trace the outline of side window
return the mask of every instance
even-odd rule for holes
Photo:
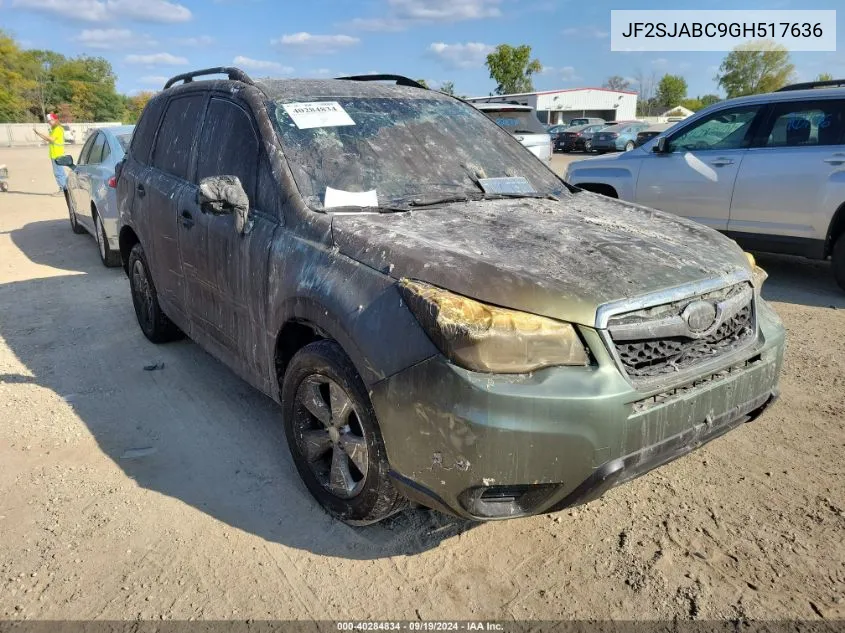
[[[102,155],[100,162],[105,162],[111,154],[111,149],[108,141],[104,134],[102,135],[104,139],[104,143]]]
[[[131,149],[131,154],[134,158],[142,163],[148,164],[150,152],[157,127],[162,113],[163,107],[166,102],[166,98],[158,98],[150,101],[143,111],[132,138]]]
[[[759,106],[745,106],[713,113],[691,125],[669,139],[669,150],[683,152],[687,151],[740,149],[748,146],[750,139],[749,133],[753,122],[759,110]]]
[[[232,102],[222,99],[212,98],[206,116],[198,151],[197,170],[197,182],[206,177],[224,175],[233,175],[239,178],[253,206],[256,204],[256,185],[259,150],[259,142],[253,126],[251,118],[245,110]]]
[[[205,95],[200,93],[172,99],[169,104],[160,127],[152,154],[151,164],[155,167],[182,179],[187,179],[192,150],[201,118]]]
[[[769,147],[786,147],[832,145],[845,144],[845,100],[820,100],[811,102],[786,102],[776,104],[770,119],[771,125],[764,146]]]
[[[90,165],[98,164],[102,162],[103,152],[105,144],[105,138],[103,134],[97,133],[94,143],[89,154],[87,163]]]
[[[77,162],[78,165],[87,165],[90,153],[97,135],[96,133],[90,135],[86,141],[80,153],[79,158]]]

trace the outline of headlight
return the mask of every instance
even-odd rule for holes
[[[543,317],[488,305],[421,282],[403,279],[399,286],[406,303],[440,351],[454,363],[469,370],[490,373],[524,373],[550,366],[569,365],[587,366],[591,360],[575,329],[571,324]]]
[[[750,252],[744,252],[745,255],[752,270],[752,283],[756,291],[759,292],[768,277],[768,275],[764,269],[757,265],[755,257]]]

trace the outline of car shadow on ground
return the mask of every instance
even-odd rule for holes
[[[228,525],[287,546],[336,557],[363,559],[416,554],[437,547],[441,542],[472,528],[474,524],[416,507],[370,527],[351,527],[328,517],[306,491],[290,458],[281,423],[280,408],[188,340],[157,347],[145,340],[138,327],[123,270],[106,268],[101,265],[93,240],[72,233],[66,219],[31,223],[10,233],[12,241],[31,261],[73,273],[0,285],[0,305],[16,307],[0,310],[0,335],[28,371],[0,375],[0,382],[36,384],[61,396],[90,431],[102,451],[140,486],[179,500]]]
[[[801,257],[760,253],[754,253],[757,263],[767,272],[769,276],[763,287],[763,297],[769,301],[788,303],[813,307],[845,309],[845,290],[840,289],[834,279],[830,262],[806,259]]]

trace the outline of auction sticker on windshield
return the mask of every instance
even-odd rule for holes
[[[299,129],[307,129],[323,127],[333,127],[353,125],[356,124],[337,101],[326,101],[324,102],[311,102],[283,104],[285,110]]]

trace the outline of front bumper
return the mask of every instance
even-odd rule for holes
[[[775,399],[784,346],[784,332],[776,316],[760,311],[761,340],[716,375],[702,376],[646,393],[636,390],[617,370],[594,330],[582,331],[598,362],[593,367],[559,367],[521,376],[483,375],[457,368],[438,355],[374,385],[371,397],[383,434],[391,472],[398,487],[412,500],[469,519],[498,519],[552,511],[593,500],[612,487],[677,458],[762,413]]]

